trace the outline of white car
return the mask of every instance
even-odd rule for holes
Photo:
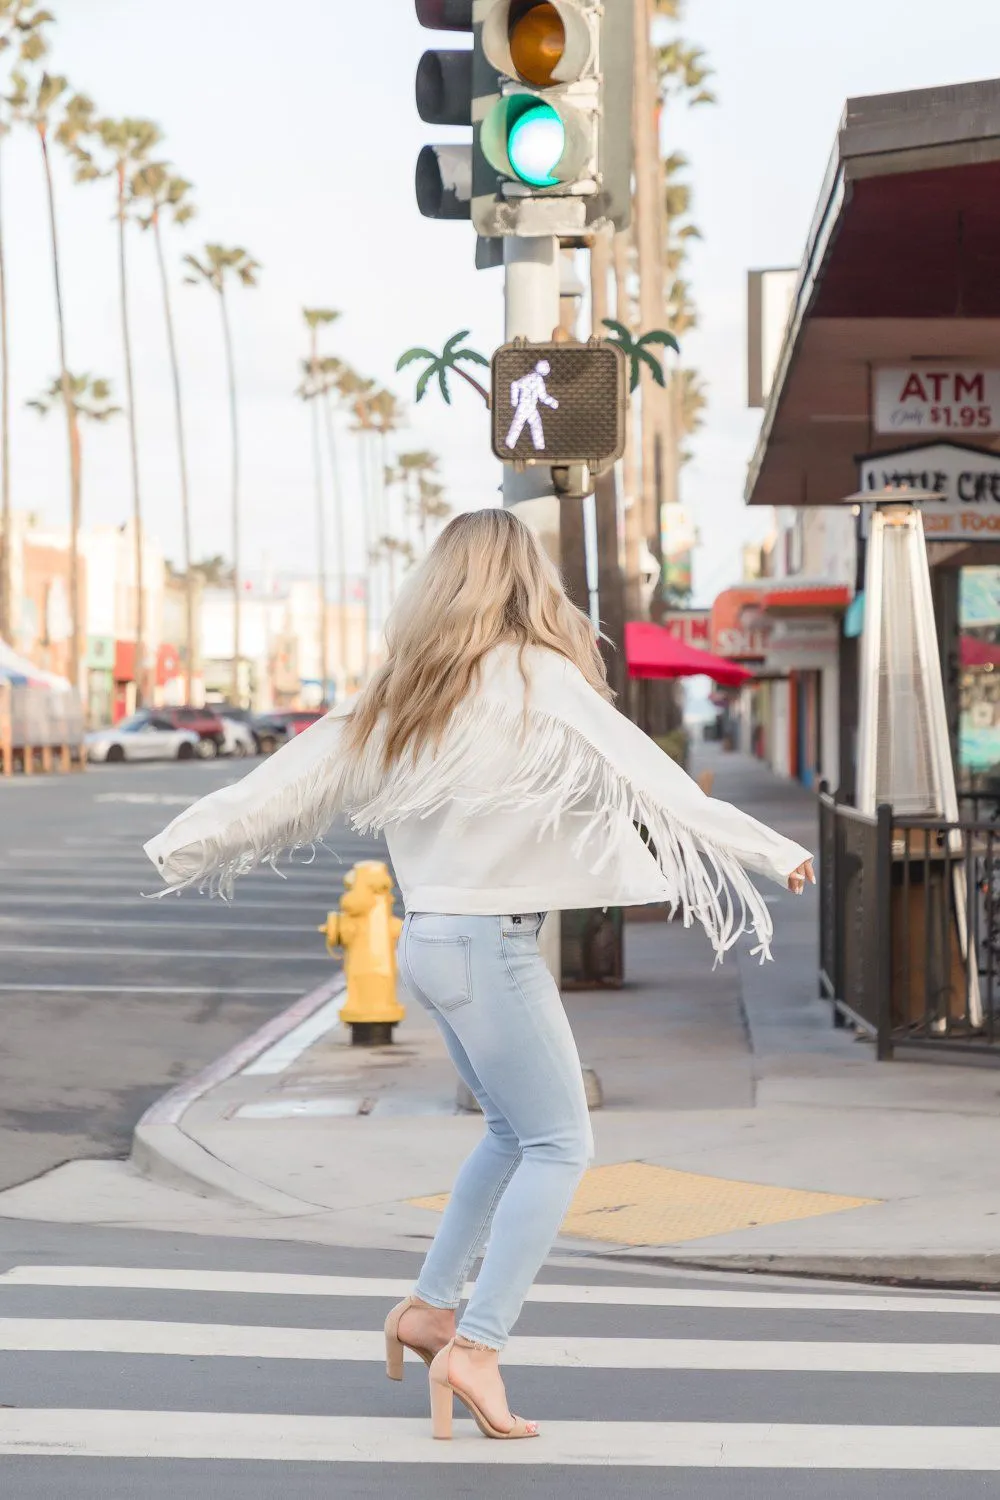
[[[176,728],[166,719],[157,717],[155,712],[141,711],[115,725],[88,733],[85,740],[88,758],[93,761],[114,762],[161,759],[191,760],[199,753],[199,736],[192,731]]]
[[[253,733],[249,726],[240,720],[228,717],[223,712],[220,716],[225,735],[221,750],[221,754],[242,757],[257,754],[257,744]]]

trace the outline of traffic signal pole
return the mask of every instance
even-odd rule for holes
[[[559,319],[559,296],[560,276],[558,240],[553,236],[524,237],[508,236],[503,241],[504,273],[505,342],[521,337],[534,342],[550,339]],[[532,501],[556,501],[550,470],[543,466],[529,466],[519,471],[505,463],[503,471],[503,500],[505,507]],[[558,521],[537,526],[554,561],[558,562]]]
[[[523,237],[509,236],[504,239],[504,273],[505,341],[521,337],[534,341],[550,339],[559,321],[560,270],[558,240],[553,236]],[[532,501],[547,501],[556,509],[560,503],[554,492],[550,470],[543,466],[529,466],[519,472],[506,463],[503,470],[503,497],[505,507]],[[541,928],[538,941],[541,955],[558,985],[561,980],[561,940],[559,914],[554,912]],[[540,515],[532,527],[541,534],[554,561],[559,564],[559,522],[557,509],[554,517],[547,525]]]

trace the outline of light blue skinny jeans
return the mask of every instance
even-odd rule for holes
[[[400,970],[408,990],[436,1020],[457,1070],[482,1107],[487,1131],[460,1170],[441,1223],[414,1289],[417,1296],[433,1306],[456,1309],[476,1255],[487,1245],[478,1278],[457,1330],[464,1337],[498,1350],[505,1345],[529,1289],[556,1236],[593,1149],[582,1071],[572,1032],[555,983],[539,953],[537,939],[545,915],[468,916],[413,913],[406,918],[399,942]]]

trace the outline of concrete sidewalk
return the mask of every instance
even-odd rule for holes
[[[565,1001],[583,1058],[600,1075],[605,1106],[594,1115],[597,1156],[564,1227],[564,1249],[728,1267],[1000,1286],[1000,1193],[996,1192],[1000,1076],[991,1068],[926,1062],[875,1063],[871,1045],[833,1027],[816,984],[817,902],[813,889],[802,898],[768,888],[776,928],[775,963],[761,967],[745,950],[715,970],[705,936],[664,922],[628,926],[625,990],[569,994]],[[241,1230],[322,1241],[413,1248],[432,1236],[448,1185],[482,1127],[479,1118],[457,1113],[455,1078],[431,1021],[412,1003],[394,1048],[354,1050],[334,1020],[337,1002],[330,987],[299,1003],[288,1019],[152,1110],[136,1132],[134,1163],[169,1189],[177,1216],[159,1207],[160,1227],[200,1227],[190,1194],[200,1194],[203,1220],[237,1215]],[[813,797],[751,761],[707,749],[697,769],[714,769],[716,792],[815,847]],[[45,1217],[43,1186],[33,1183],[0,1197],[0,1213]],[[124,1222],[135,1215],[116,1216],[114,1192],[101,1204],[101,1222]]]

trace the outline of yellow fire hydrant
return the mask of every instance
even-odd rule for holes
[[[325,935],[328,951],[343,949],[347,996],[339,1015],[342,1022],[351,1026],[352,1045],[382,1045],[393,1042],[393,1028],[406,1014],[397,997],[396,943],[403,925],[393,913],[393,887],[388,867],[381,861],[361,861],[345,876],[345,891],[340,904],[340,913],[330,913],[319,931]]]

